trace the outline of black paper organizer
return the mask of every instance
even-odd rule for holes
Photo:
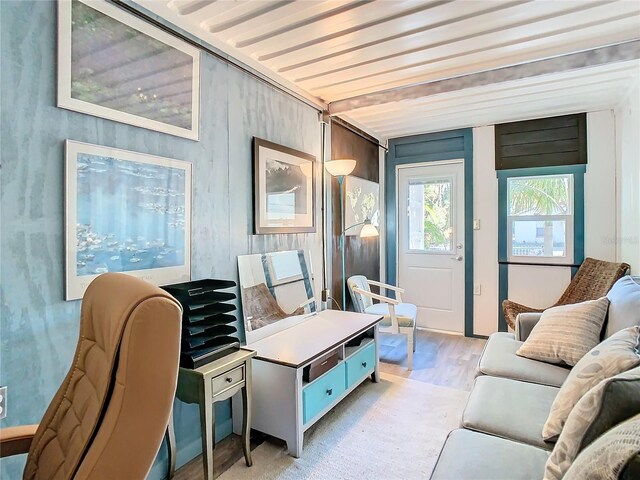
[[[230,302],[237,297],[234,293],[219,291],[237,286],[234,281],[224,280],[207,279],[164,286],[162,288],[175,297],[181,304],[183,309],[180,366],[187,368],[194,369],[240,349],[240,343],[236,334],[238,329],[231,324],[236,322],[236,317],[230,313],[237,308]]]

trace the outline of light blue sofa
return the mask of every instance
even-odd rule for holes
[[[432,480],[519,480],[542,479],[546,462],[554,444],[545,442],[542,438],[542,429],[559,388],[570,372],[569,368],[519,357],[515,353],[529,334],[542,314],[519,314],[515,333],[496,333],[490,336],[478,364],[477,376],[462,417],[460,428],[450,433],[445,443],[431,477]],[[609,293],[610,304],[606,329],[606,337],[620,330],[640,323],[640,278],[627,276],[620,280]]]

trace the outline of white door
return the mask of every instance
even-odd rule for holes
[[[398,260],[398,285],[406,291],[403,301],[417,305],[418,309],[417,325],[425,328],[464,333],[465,266],[464,249],[464,177],[463,161],[458,160],[398,168],[398,200],[398,240],[397,244]]]

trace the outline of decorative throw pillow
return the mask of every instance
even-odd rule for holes
[[[586,393],[578,402],[571,412],[552,452],[546,464],[544,480],[560,480],[564,475],[580,451],[586,447],[602,434],[619,423],[640,413],[640,366],[633,369],[602,381]]]
[[[625,467],[640,451],[640,414],[616,426],[601,436],[579,454],[562,480],[617,480],[621,472]]]
[[[590,350],[600,342],[600,335],[607,312],[609,301],[605,296],[597,300],[588,301],[576,304],[566,305],[549,308],[543,312],[539,321],[534,327],[526,341],[521,346],[516,353],[521,356],[549,363],[562,364],[573,366]]]
[[[562,385],[551,407],[549,415],[542,431],[543,438],[547,441],[554,441],[563,429],[564,424],[573,408],[583,395],[603,380],[628,370],[640,364],[639,340],[640,328],[635,326],[620,331],[598,345],[580,359]]]

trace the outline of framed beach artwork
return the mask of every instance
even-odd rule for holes
[[[66,301],[81,298],[90,282],[100,274],[108,272],[121,272],[133,275],[158,285],[189,281],[190,274],[191,163],[172,159],[67,140],[65,146],[65,239],[66,261]]]
[[[170,134],[197,140],[199,129],[199,50],[192,46],[103,0],[59,0],[58,5],[58,107]]]
[[[379,191],[379,184],[362,178],[351,176],[345,177],[345,226],[349,226],[357,224],[369,219],[376,228],[379,228],[380,218]],[[358,236],[363,226],[357,226],[346,231],[344,235],[351,236]]]
[[[257,138],[254,138],[254,233],[259,234],[315,232],[315,156]]]

